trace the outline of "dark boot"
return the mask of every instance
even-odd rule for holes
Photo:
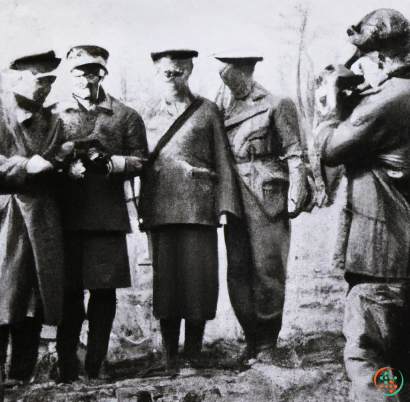
[[[260,324],[257,335],[255,347],[256,359],[263,362],[268,363],[272,363],[274,359],[274,352],[276,348],[277,340],[281,329],[282,323],[282,316],[280,316],[266,323]]]
[[[34,372],[36,366],[38,355],[38,351],[40,343],[40,338],[42,326],[41,321],[37,318],[27,317],[21,325],[12,326],[10,330],[11,336],[11,360],[9,374],[9,379],[12,379],[25,382],[29,382]]]
[[[206,322],[205,320],[185,320],[185,337],[184,354],[187,359],[193,363],[199,362],[202,348],[202,344],[203,338]]]
[[[79,360],[77,356],[77,349],[83,321],[85,317],[84,305],[83,301],[84,295],[84,291],[80,289],[75,292],[67,293],[64,299],[63,314],[63,318],[61,323],[57,329],[57,343],[56,347],[58,355],[58,361],[59,377],[56,382],[70,383],[77,380],[79,373]]]
[[[94,379],[98,378],[103,362],[106,357],[108,350],[110,335],[116,312],[116,289],[99,289],[97,290],[90,290],[90,297],[88,305],[87,314],[89,324],[89,328],[87,344],[87,354],[85,360],[85,370],[88,375],[89,379]]]
[[[176,369],[176,365],[177,361],[180,330],[181,319],[177,318],[175,319],[160,319],[161,332],[162,336],[163,352],[165,366],[167,371],[172,371]]]

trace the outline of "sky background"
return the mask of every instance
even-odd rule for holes
[[[302,18],[301,10],[308,13],[308,23],[306,29],[307,51],[313,61],[316,74],[329,63],[335,62],[349,52],[346,32],[346,28],[359,20],[367,13],[377,8],[395,8],[410,18],[410,2],[401,0],[313,0],[309,1],[289,0],[285,1],[271,0],[102,0],[1,0],[0,27],[0,64],[5,67],[11,60],[25,55],[54,49],[59,57],[64,57],[70,47],[83,44],[95,44],[106,48],[110,52],[109,73],[104,86],[112,95],[133,100],[137,98],[144,100],[150,94],[154,84],[155,73],[149,52],[169,48],[192,48],[200,51],[191,80],[193,91],[213,99],[220,84],[217,61],[212,58],[212,54],[236,48],[254,48],[264,56],[265,60],[257,65],[255,76],[259,82],[274,93],[296,97],[296,68]],[[64,63],[59,67],[59,77],[48,101],[53,102],[70,94]]]

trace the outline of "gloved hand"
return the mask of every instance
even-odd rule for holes
[[[87,158],[83,162],[86,169],[87,173],[100,175],[98,174],[107,175],[112,169],[112,165],[111,160],[109,155],[102,151],[100,151],[95,147],[89,149],[87,153]]]
[[[67,172],[72,161],[74,157],[75,150],[75,146],[74,142],[69,141],[62,144],[57,154],[54,158],[53,163],[57,171]]]
[[[53,171],[54,168],[52,164],[48,161],[43,158],[39,155],[34,155],[33,157],[28,160],[26,167],[27,173],[30,174],[35,175],[47,172]]]
[[[295,156],[287,159],[289,171],[289,179],[288,202],[288,215],[292,218],[297,217],[301,212],[304,206],[307,199],[309,193],[308,188],[306,168],[303,162],[300,157]]]

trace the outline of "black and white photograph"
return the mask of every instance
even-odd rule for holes
[[[0,0],[0,402],[410,402],[410,4],[402,0],[173,0]]]

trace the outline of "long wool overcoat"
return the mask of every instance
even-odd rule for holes
[[[54,197],[52,176],[30,177],[26,168],[29,158],[37,154],[47,159],[53,155],[54,144],[58,143],[61,130],[61,122],[51,113],[50,109],[41,109],[26,122],[19,123],[13,113],[3,112],[0,123],[0,325],[17,323],[26,317],[30,300],[33,296],[33,289],[38,290],[43,305],[45,324],[58,325],[62,315],[63,277],[63,253],[61,225],[58,206]]]
[[[348,185],[345,217],[340,224],[339,243],[337,254],[338,262],[349,272],[376,277],[399,278],[410,278],[410,207],[409,203],[410,141],[410,73],[393,74],[373,87],[369,87],[362,91],[360,101],[351,115],[343,121],[331,117],[316,128],[316,144],[320,152],[322,162],[329,166],[345,165]]]

